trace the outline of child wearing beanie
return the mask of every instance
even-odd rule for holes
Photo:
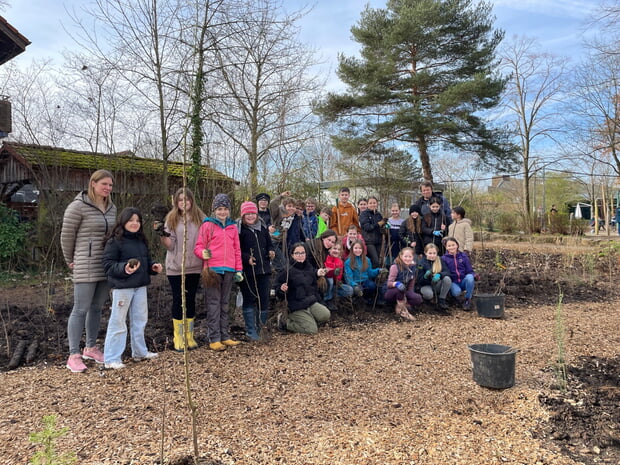
[[[220,193],[215,196],[212,205],[213,214],[205,219],[200,229],[194,251],[195,255],[203,260],[203,268],[207,268],[216,274],[216,278],[205,287],[206,293],[207,320],[209,347],[213,350],[220,351],[225,350],[227,346],[233,346],[240,343],[230,338],[229,327],[229,299],[233,282],[241,282],[243,278],[239,238],[235,222],[230,218],[231,204],[229,197],[225,194]]]
[[[416,204],[412,204],[409,209],[409,217],[400,225],[399,234],[402,247],[411,247],[415,252],[416,257],[419,258],[423,255],[422,224],[421,208]]]

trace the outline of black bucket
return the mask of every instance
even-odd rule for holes
[[[515,373],[516,353],[519,351],[508,346],[495,344],[474,344],[468,346],[471,356],[473,376],[473,380],[478,384],[482,386],[498,389],[505,389],[513,386],[515,382]]]
[[[488,318],[502,318],[504,314],[504,308],[505,294],[475,294],[474,299],[478,315]]]

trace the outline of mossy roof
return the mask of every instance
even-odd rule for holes
[[[10,143],[5,142],[3,148],[7,148],[17,156],[21,156],[26,163],[33,167],[38,165],[55,166],[77,169],[83,169],[91,171],[99,169],[106,169],[112,172],[151,174],[159,175],[163,173],[163,160],[156,159],[141,158],[131,154],[104,154],[89,152],[83,152],[45,146]],[[201,167],[202,179],[218,180],[235,183],[233,179],[213,169],[203,165]],[[168,175],[174,177],[182,177],[184,164],[179,162],[168,162]],[[185,165],[186,172],[189,169],[190,165]]]

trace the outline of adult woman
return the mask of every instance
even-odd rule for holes
[[[286,327],[289,331],[304,334],[316,334],[318,330],[318,324],[329,320],[331,315],[328,308],[319,303],[320,298],[317,285],[317,276],[325,276],[325,268],[316,269],[306,258],[307,252],[303,243],[296,243],[292,248],[290,265],[278,275],[277,288],[280,297],[286,296],[288,304],[288,318]]]
[[[271,261],[276,256],[267,226],[258,218],[258,208],[252,201],[242,202],[240,209],[241,218],[237,223],[239,234],[242,264],[245,279],[239,284],[243,297],[243,315],[245,323],[246,335],[250,340],[259,340],[261,327],[266,324],[268,315],[271,272]]]
[[[86,366],[81,359],[93,360],[102,364],[104,360],[103,354],[96,345],[96,341],[100,324],[102,307],[108,297],[110,288],[102,263],[104,237],[115,224],[116,207],[110,199],[113,183],[113,175],[107,170],[97,170],[91,175],[87,191],[79,192],[65,211],[61,231],[61,245],[65,261],[73,272],[74,294],[74,305],[68,321],[69,358],[66,365],[71,372],[85,372]],[[80,357],[80,342],[84,328],[86,332],[85,347]]]
[[[196,204],[194,196],[189,188],[179,188],[173,196],[173,207],[166,217],[161,242],[166,249],[166,274],[171,287],[172,295],[173,342],[175,351],[183,351],[185,342],[188,349],[194,349],[198,347],[194,337],[195,299],[200,280],[200,275],[202,268],[202,260],[194,255],[193,251],[201,224],[206,215]],[[186,296],[186,325],[185,332],[183,326],[182,295],[184,291]],[[185,289],[181,288],[183,275],[182,264],[185,257]]]

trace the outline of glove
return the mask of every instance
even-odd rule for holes
[[[340,276],[342,271],[341,268],[335,268],[333,272],[333,276],[336,277]]]
[[[354,286],[354,294],[357,296],[361,297],[363,294],[363,290],[362,286],[358,285],[356,286]]]
[[[381,221],[377,221],[379,222],[377,223],[380,228],[381,226],[381,228],[385,226],[386,222],[385,220],[379,220]]]
[[[398,281],[396,282],[395,283],[395,288],[396,288],[400,291],[405,292],[406,288],[406,287],[402,282]]]
[[[434,282],[434,283],[439,281],[441,277],[442,276],[438,273],[437,273],[433,275],[432,282]]]
[[[153,228],[156,233],[161,237],[170,237],[171,234],[165,231],[164,224],[164,222],[155,220],[153,223]]]
[[[210,249],[203,249],[202,254],[203,261],[204,260],[208,260],[212,257]]]
[[[385,274],[389,272],[390,271],[386,268],[382,268],[379,270],[379,274]]]
[[[434,236],[441,237],[442,235],[442,231],[434,231],[433,234]]]
[[[432,272],[429,270],[424,274],[424,278],[427,279],[429,279],[431,276]]]
[[[239,272],[235,272],[234,277],[234,282],[239,283],[243,281],[244,277],[242,272],[238,271]]]

